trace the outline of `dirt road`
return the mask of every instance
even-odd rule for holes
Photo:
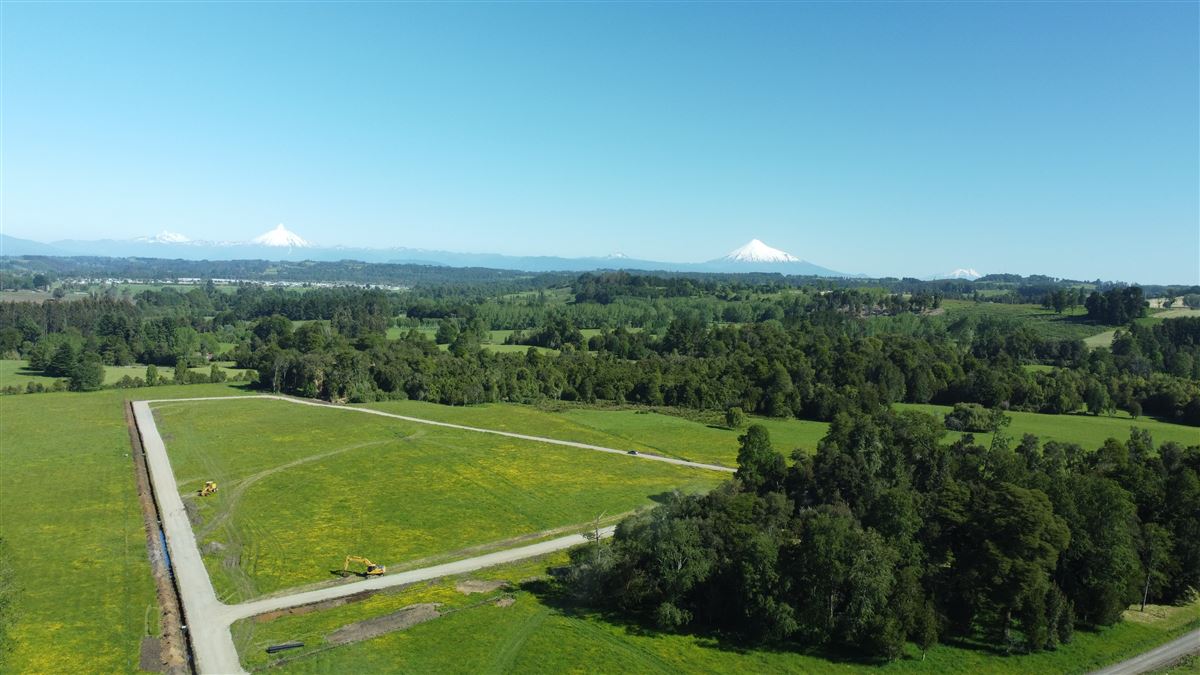
[[[1195,630],[1173,641],[1117,664],[1095,671],[1090,675],[1136,675],[1156,670],[1162,668],[1178,661],[1187,655],[1200,653],[1200,630]]]
[[[395,414],[371,409],[324,403],[309,400],[269,394],[260,395],[221,397],[201,397],[143,401],[143,403],[168,403],[202,401],[243,401],[249,399],[272,399],[290,403],[350,412],[369,414],[420,424],[502,436],[537,442],[621,455],[633,459],[663,462],[676,465],[715,471],[734,473],[736,469],[718,465],[695,462],[645,453],[631,454],[626,450],[590,444],[469,426]]]
[[[538,556],[579,545],[586,541],[582,535],[570,535],[515,548],[415,570],[283,596],[260,599],[236,605],[226,605],[218,600],[203,561],[161,436],[149,405],[158,401],[132,402],[134,417],[141,439],[183,607],[187,631],[199,673],[241,673],[240,661],[229,630],[232,622],[263,613],[351,595],[367,590],[376,590],[463,573]],[[356,410],[418,422],[622,454],[619,450],[440,423],[352,408],[335,407],[335,409]],[[642,455],[638,458],[664,460],[673,463],[727,471],[724,467],[716,467]],[[269,396],[280,400],[311,405],[321,405],[288,398]],[[252,397],[229,397],[221,399],[173,399],[177,400],[238,400]],[[611,536],[614,527],[600,529],[601,537]]]
[[[234,605],[222,605],[222,619],[229,623],[268,612],[300,606],[342,597],[368,590],[376,590],[470,572],[493,566],[532,558],[583,544],[588,541],[582,535],[576,534],[430,567],[366,579],[356,583],[346,584],[278,597],[265,598]],[[610,537],[616,527],[611,526],[598,530],[602,538]]]

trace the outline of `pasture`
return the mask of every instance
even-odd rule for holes
[[[15,359],[1,359],[0,364],[0,388],[11,386],[25,387],[30,382],[39,383],[45,386],[49,386],[55,383],[59,378],[50,377],[43,374],[39,371],[29,370],[27,360]]]
[[[390,401],[369,404],[365,407],[401,414],[492,429],[532,434],[727,466],[735,468],[739,437],[745,430],[733,430],[716,423],[716,415],[708,422],[645,410],[568,407],[558,410],[548,410],[526,405],[499,403],[462,407],[444,406],[420,401]],[[767,426],[775,447],[786,455],[798,447],[812,452],[828,429],[828,423],[803,420],[755,418],[750,421]]]
[[[158,608],[146,550],[146,539],[136,488],[122,401],[131,393],[123,390],[82,394],[69,392],[0,397],[0,537],[5,541],[0,565],[11,569],[16,590],[10,607],[5,610],[11,644],[0,650],[0,672],[136,672],[140,639],[157,634]],[[236,395],[241,391],[223,384],[148,389],[157,397]]]
[[[27,360],[3,359],[0,363],[0,388],[13,385],[24,387],[30,382],[40,383],[47,387],[60,379],[46,376],[39,371],[29,369]],[[137,378],[145,378],[147,366],[139,364],[124,366],[104,365],[104,385],[114,385],[124,377]],[[232,361],[215,362],[225,372],[227,377],[233,377],[245,372],[245,369],[237,369]],[[173,368],[168,366],[158,366],[159,377],[169,382],[173,377]],[[192,372],[206,375],[210,373],[212,364],[190,368]]]
[[[727,475],[630,457],[407,422],[343,410],[296,405],[272,399],[238,402],[186,402],[158,404],[153,408],[182,491],[195,508],[193,526],[219,596],[227,603],[300,585],[332,581],[347,554],[364,555],[379,563],[395,565],[548,530],[590,522],[602,514],[611,516],[651,504],[651,499],[678,489],[686,492],[708,490]],[[193,496],[205,480],[217,480],[221,491],[203,500]]]
[[[717,422],[718,415],[705,415],[695,419],[644,410],[568,407],[558,410],[547,410],[532,406],[500,403],[461,407],[444,406],[418,401],[391,401],[369,404],[365,407],[412,416],[494,429],[534,434],[735,467],[738,447],[737,437],[745,430],[730,430]],[[1156,443],[1175,441],[1185,445],[1200,444],[1200,429],[1143,417],[1135,421],[1122,411],[1111,416],[1071,415],[1048,415],[1012,411],[1013,422],[1006,432],[1017,441],[1024,433],[1032,433],[1042,439],[1077,443],[1089,450],[1098,449],[1107,438],[1128,439],[1131,425],[1149,430]],[[828,430],[828,423],[808,420],[750,417],[749,423],[763,425],[769,430],[774,448],[788,457],[795,448],[813,452]],[[951,410],[951,406],[896,404],[898,410],[917,410],[941,417]],[[991,434],[974,434],[980,442],[991,443]],[[960,434],[947,431],[946,442],[956,440]]]
[[[1077,631],[1074,640],[1055,651],[1005,657],[967,645],[939,645],[930,650],[923,662],[915,646],[909,645],[906,658],[883,665],[809,651],[731,645],[709,637],[662,633],[647,627],[610,622],[554,592],[546,581],[547,569],[567,562],[562,552],[544,559],[488,569],[460,578],[442,579],[407,587],[332,609],[265,620],[249,619],[234,625],[234,633],[244,666],[255,669],[266,667],[274,658],[267,655],[264,647],[292,640],[304,641],[304,649],[288,653],[278,669],[287,672],[435,672],[439,673],[580,672],[674,673],[685,672],[860,673],[957,672],[1018,673],[1039,672],[1078,673],[1134,655],[1200,624],[1200,602],[1180,608],[1149,606],[1145,615],[1132,609],[1123,623],[1100,631]],[[342,626],[393,612],[416,603],[437,603],[441,617],[368,640],[331,648],[325,638]],[[509,582],[504,586],[469,596],[457,590],[464,579]]]
[[[1010,304],[983,302],[976,302],[968,300],[947,300],[943,302],[944,315],[948,321],[961,317],[1010,319],[1027,326],[1044,339],[1084,339],[1102,332],[1113,327],[1094,324],[1086,320],[1086,312],[1082,307],[1066,310],[1061,315],[1033,304]]]
[[[1093,416],[1088,414],[1052,415],[1022,412],[1011,412],[1005,413],[1013,420],[1004,432],[1016,443],[1026,433],[1037,435],[1044,442],[1053,440],[1078,444],[1088,451],[1100,448],[1108,438],[1128,440],[1131,427],[1149,430],[1156,445],[1172,440],[1185,446],[1200,444],[1200,428],[1165,422],[1146,417],[1134,419],[1122,411],[1113,415]],[[916,410],[936,415],[940,418],[952,410],[951,406],[909,404],[897,404],[897,410]],[[991,443],[992,433],[975,433],[976,440],[985,445]],[[961,434],[957,432],[947,432],[946,440],[956,440]]]

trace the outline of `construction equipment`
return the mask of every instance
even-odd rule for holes
[[[198,491],[198,496],[203,497],[211,495],[218,491],[218,487],[216,482],[211,480],[205,482],[204,486]]]
[[[375,564],[365,557],[349,555],[345,559],[342,574],[343,577],[353,573],[364,577],[379,576],[386,573],[386,566]],[[351,563],[362,563],[366,568],[366,572],[351,572],[350,567]]]

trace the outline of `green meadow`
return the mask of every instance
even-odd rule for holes
[[[346,554],[362,555],[382,564],[394,565],[547,530],[577,525],[652,504],[651,498],[674,490],[705,491],[725,478],[725,474],[604,453],[413,423],[348,411],[297,405],[271,399],[239,402],[184,402],[159,404],[153,407],[182,492],[193,505],[197,537],[216,588],[223,601],[234,602],[299,585],[330,581]],[[220,492],[203,500],[194,496],[205,480],[217,480]]]
[[[709,637],[662,633],[641,626],[613,623],[556,594],[545,581],[548,569],[566,563],[566,555],[561,553],[539,560],[492,568],[469,575],[417,584],[328,610],[264,620],[250,619],[236,623],[233,630],[244,667],[255,670],[266,668],[278,657],[265,654],[266,646],[294,640],[305,642],[304,648],[286,654],[273,670],[302,673],[337,672],[402,673],[662,673],[695,672],[718,673],[909,673],[1081,673],[1134,655],[1200,625],[1200,602],[1181,607],[1148,606],[1146,613],[1130,610],[1124,623],[1099,631],[1077,631],[1072,642],[1051,652],[1006,657],[968,645],[937,645],[925,657],[911,644],[904,659],[882,665],[840,656],[780,648],[750,648],[727,644]],[[325,639],[341,626],[395,612],[416,603],[438,603],[439,618],[369,640],[333,647]],[[509,582],[494,590],[467,595],[456,589],[463,579]]]
[[[949,319],[965,316],[980,318],[997,318],[1018,321],[1046,339],[1085,339],[1114,327],[1094,324],[1086,320],[1086,312],[1082,307],[1066,310],[1061,315],[1035,304],[1009,304],[985,302],[976,302],[969,300],[947,300],[943,302],[944,316]]]
[[[5,618],[10,620],[8,649],[0,648],[0,672],[137,672],[140,639],[156,634],[158,610],[146,549],[146,538],[137,494],[123,405],[131,390],[111,390],[85,394],[75,393],[32,394],[0,397],[0,536],[4,541],[2,564],[11,569],[16,590]],[[239,394],[240,390],[224,385],[194,385],[134,391],[164,398]]]
[[[39,383],[45,386],[50,386],[60,379],[43,375],[40,371],[29,370],[27,360],[13,359],[1,359],[0,364],[0,388],[11,386],[25,387],[30,382]]]
[[[1145,417],[1134,420],[1125,411],[1111,415],[1093,416],[1088,414],[1054,415],[1020,412],[1010,412],[1006,414],[1013,420],[1004,432],[1015,442],[1027,433],[1037,435],[1043,442],[1053,440],[1078,444],[1088,450],[1099,449],[1109,437],[1124,441],[1129,438],[1131,427],[1148,430],[1157,445],[1171,440],[1186,446],[1200,444],[1200,428],[1165,422]],[[942,417],[953,409],[949,406],[906,404],[897,404],[897,409],[922,411]],[[976,440],[984,444],[990,444],[993,435],[989,433],[975,433]],[[955,432],[947,432],[947,440],[953,440],[962,434]]]
[[[738,437],[743,431],[649,410],[569,408],[558,410],[546,410],[533,406],[499,403],[457,407],[414,401],[391,401],[369,404],[365,407],[416,417],[592,444],[732,467],[736,467]],[[764,418],[752,418],[753,423],[761,423],[769,429],[776,448],[787,454],[796,447],[814,451],[818,442],[828,431],[828,423]]]
[[[43,375],[40,371],[30,370],[26,360],[4,359],[0,361],[0,388],[14,385],[25,387],[29,382],[40,383],[47,387],[60,379]],[[126,366],[104,366],[104,385],[114,385],[126,376],[133,378],[145,378],[146,366],[138,364]],[[227,377],[233,377],[246,371],[235,367],[232,361],[214,362],[226,373]],[[158,369],[160,377],[168,381],[173,378],[174,368],[161,365]],[[190,368],[192,372],[200,373],[206,375],[210,373],[211,365]]]
[[[695,419],[644,410],[567,407],[557,410],[548,410],[532,406],[502,403],[457,407],[413,401],[391,401],[371,404],[367,407],[405,415],[474,426],[557,438],[735,467],[740,430],[731,430],[716,422],[716,415]],[[1014,440],[1030,432],[1042,439],[1077,443],[1089,451],[1098,448],[1109,438],[1128,439],[1131,427],[1148,429],[1157,443],[1175,441],[1185,445],[1200,444],[1200,429],[1144,417],[1136,420],[1121,412],[1111,416],[1059,415],[1013,412],[1009,414],[1013,421],[1006,431]],[[813,452],[830,427],[827,423],[806,420],[751,417],[750,423],[761,424],[769,430],[774,447],[786,456],[796,449]],[[907,404],[897,404],[896,409],[921,411],[941,417],[953,408],[946,406]],[[975,434],[976,439],[984,443],[991,443],[991,434]],[[956,440],[961,434],[947,431],[946,442]]]

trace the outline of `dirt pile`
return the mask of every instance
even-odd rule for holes
[[[423,603],[409,606],[393,613],[344,626],[326,636],[326,642],[332,645],[342,645],[374,638],[392,632],[405,629],[423,622],[438,618],[441,614],[436,610],[440,603]]]
[[[464,595],[468,595],[478,593],[488,593],[508,585],[505,581],[472,580],[459,581],[456,585],[456,590]]]

